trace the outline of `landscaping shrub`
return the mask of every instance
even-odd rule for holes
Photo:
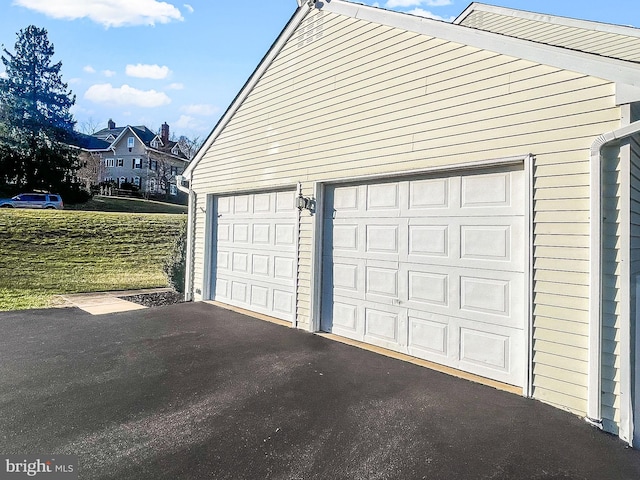
[[[165,262],[163,269],[170,286],[180,293],[184,293],[186,269],[187,235],[187,223],[184,222],[173,244],[170,255]]]

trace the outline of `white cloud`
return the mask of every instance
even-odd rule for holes
[[[175,128],[176,130],[191,131],[204,131],[208,130],[210,126],[206,125],[202,122],[189,115],[181,115],[179,119],[172,123],[172,128]]]
[[[92,74],[96,72],[96,70],[90,65],[88,65],[82,68],[84,72]]]
[[[423,5],[430,6],[445,6],[453,4],[451,0],[388,0],[385,6],[389,8],[400,7],[411,7],[413,6],[418,7]]]
[[[105,77],[112,77],[116,75],[116,72],[111,70],[103,70],[102,73]]]
[[[140,78],[159,79],[163,79],[167,77],[172,71],[166,66],[152,65],[140,64],[135,65],[126,65],[126,75],[132,77]]]
[[[183,90],[184,88],[184,84],[180,83],[172,83],[166,87],[169,89],[172,90]]]
[[[188,115],[180,115],[179,119],[171,123],[171,128],[178,130],[196,132],[206,132],[210,131],[212,126],[211,123],[201,121]]]
[[[8,75],[6,71],[1,71],[0,74],[0,78],[5,79],[9,78],[8,77]]]
[[[189,4],[184,4],[184,8],[190,13],[194,13],[194,8]]]
[[[80,78],[74,77],[75,78],[71,78],[66,82],[71,85],[78,84],[82,83],[82,80]],[[2,77],[2,75],[0,72],[0,77]]]
[[[90,87],[84,94],[84,98],[93,102],[121,106],[128,105],[146,108],[152,108],[170,104],[171,100],[165,93],[152,90],[143,91],[129,86],[125,84],[120,87],[114,87],[108,83],[106,84],[97,84]]]
[[[181,111],[189,115],[211,116],[219,112],[219,108],[215,107],[214,105],[206,104],[194,104],[190,105],[182,106]]]
[[[391,8],[398,7],[406,7],[417,6],[421,5],[422,1],[423,0],[388,0],[385,5],[385,7]]]
[[[427,18],[449,22],[452,22],[456,17],[451,17],[445,18],[441,16],[432,13],[421,8],[417,8],[412,10],[407,11],[406,13]]]
[[[62,0],[55,1],[48,0],[14,0],[14,4],[42,13],[50,17],[58,19],[74,20],[82,18],[87,18],[106,27],[117,27],[137,25],[154,25],[158,23],[168,23],[174,20],[183,20],[181,13],[176,7],[163,1],[153,0]]]

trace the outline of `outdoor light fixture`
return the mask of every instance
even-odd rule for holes
[[[300,191],[299,195],[296,200],[296,207],[301,211],[304,209],[310,209],[311,203],[310,199],[308,197],[304,197]]]

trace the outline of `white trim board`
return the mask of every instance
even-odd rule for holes
[[[452,23],[460,25],[468,16],[477,11],[487,12],[510,17],[543,22],[545,23],[583,29],[588,30],[636,37],[640,38],[640,29],[634,27],[587,20],[578,19],[534,12],[485,4],[477,2],[472,2]]]

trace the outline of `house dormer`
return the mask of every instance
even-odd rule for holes
[[[177,144],[172,148],[171,153],[174,155],[179,155],[180,153],[180,149],[178,144]]]
[[[158,135],[156,135],[150,143],[151,148],[155,148],[156,149],[161,147],[164,146],[164,145],[160,136]]]
[[[104,139],[108,142],[112,142],[115,141],[116,137],[112,134],[110,134]]]

